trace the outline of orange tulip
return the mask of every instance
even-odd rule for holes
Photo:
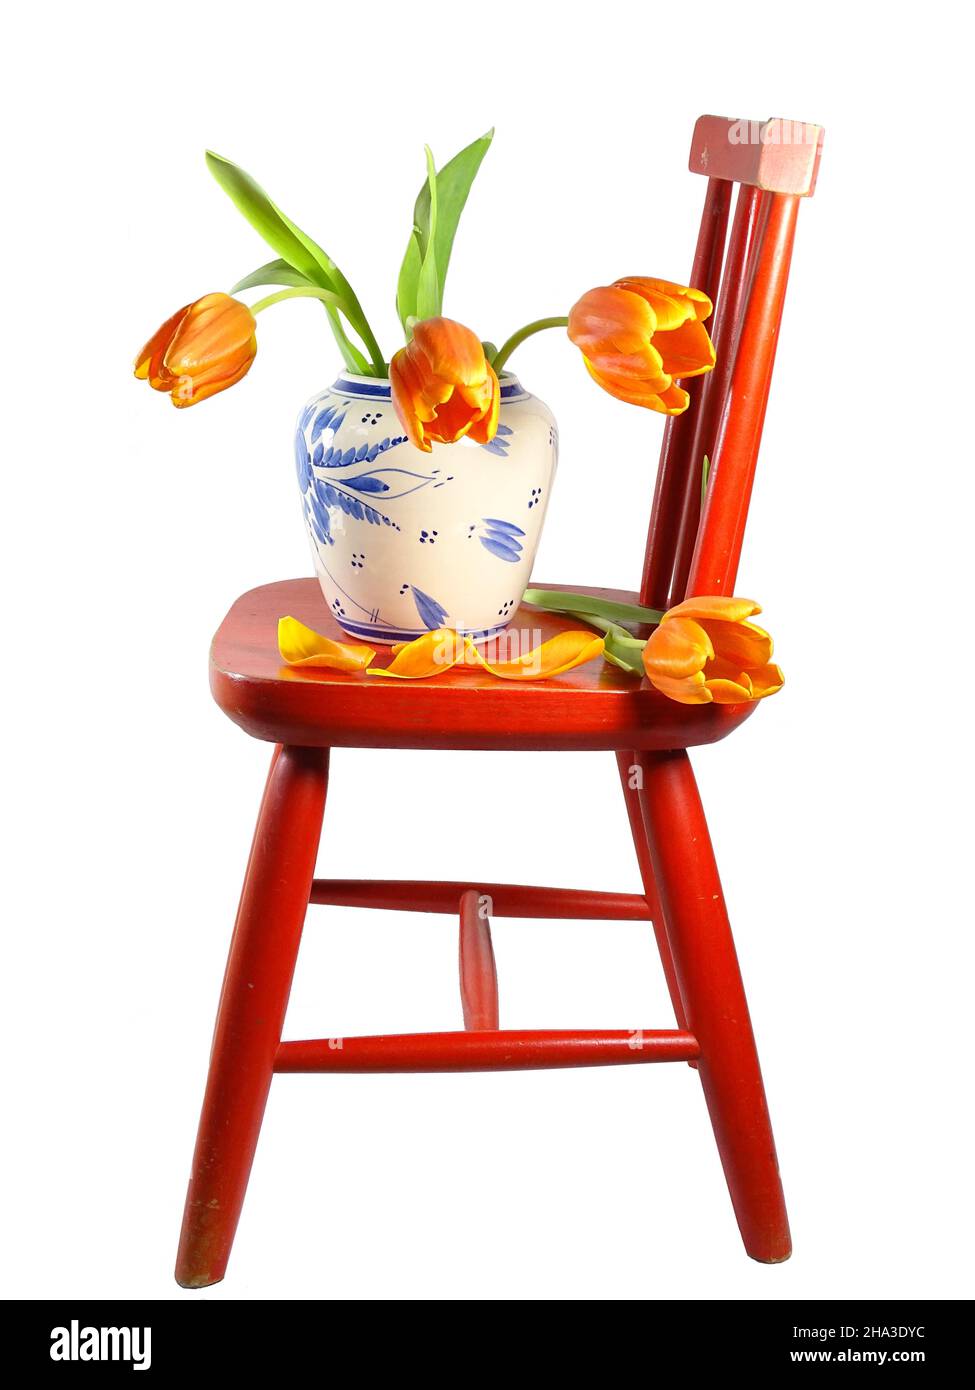
[[[171,393],[173,404],[180,408],[192,405],[235,384],[247,373],[256,353],[255,318],[247,306],[223,293],[211,293],[182,309],[160,327],[139,354],[135,364],[135,376],[147,380],[154,389]]]
[[[422,451],[431,452],[431,441],[454,443],[466,435],[479,444],[491,442],[497,430],[500,395],[498,377],[486,359],[481,342],[471,330],[450,319],[439,317],[416,322],[410,343],[394,355],[389,367],[393,405],[411,442]]]
[[[616,398],[669,415],[680,415],[689,405],[689,394],[674,383],[679,379],[709,372],[715,364],[714,348],[702,321],[712,313],[711,301],[701,291],[658,279],[623,277],[610,286],[591,289],[575,304],[569,314],[568,335],[582,352],[587,369],[597,384]]]
[[[770,661],[774,644],[768,633],[746,619],[761,611],[760,606],[749,599],[720,596],[690,598],[667,611],[645,645],[643,655],[644,669],[653,686],[672,699],[687,704],[710,703],[735,704],[759,699],[777,692],[785,682],[781,669]]]

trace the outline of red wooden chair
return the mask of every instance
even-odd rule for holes
[[[778,1263],[790,1255],[790,1235],[757,1053],[713,852],[687,749],[721,739],[746,718],[752,706],[682,706],[604,663],[590,663],[552,681],[527,685],[497,681],[480,669],[458,668],[427,682],[386,682],[343,673],[282,668],[276,646],[276,620],[286,612],[339,639],[313,578],[269,585],[239,598],[214,637],[210,685],[221,708],[252,736],[276,744],[248,865],[220,1002],[176,1269],[179,1284],[200,1288],[224,1276],[274,1072],[466,1071],[685,1061],[697,1067],[745,1249],[755,1260]],[[689,167],[709,179],[690,282],[714,298],[717,366],[709,376],[689,381],[691,408],[666,423],[639,600],[663,610],[689,595],[733,593],[773,365],[800,198],[813,192],[822,134],[818,127],[777,120],[758,125],[705,116],[696,125]],[[602,749],[615,751],[644,887],[643,895],[481,883],[315,880],[314,871],[326,796],[329,746],[461,749]],[[464,1031],[282,1043],[281,1032],[308,903],[460,913],[460,978]],[[651,921],[676,1016],[676,1030],[501,1031],[488,907],[501,916]],[[524,606],[514,621],[546,636],[577,623]],[[700,497],[703,456],[712,462],[703,509]],[[729,235],[728,226],[734,184],[739,187]]]

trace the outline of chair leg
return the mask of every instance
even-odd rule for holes
[[[673,958],[653,871],[646,829],[640,788],[631,786],[632,770],[638,767],[637,756],[634,752],[616,752],[617,760],[626,807],[644,889],[644,894],[650,911],[653,930],[676,1020],[679,1028],[686,1031],[687,1025],[683,1003],[677,982]],[[697,1063],[693,1061],[689,1064],[696,1068]]]
[[[758,1261],[773,1263],[787,1259],[791,1252],[791,1240],[764,1089],[737,958],[703,809],[686,752],[638,754],[644,781],[643,801],[654,874],[661,898],[680,991],[690,1028],[701,1048],[698,1069],[737,1220],[747,1252]]]
[[[176,1282],[185,1287],[202,1287],[221,1280],[225,1272],[255,1152],[281,1034],[316,861],[327,788],[328,750],[286,747],[274,752],[244,883],[219,1004],[208,1075],[183,1220],[176,1269]]]

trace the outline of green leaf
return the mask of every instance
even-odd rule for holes
[[[421,320],[439,315],[441,307],[440,284],[438,277],[436,245],[436,234],[438,219],[438,182],[432,153],[428,145],[425,150],[427,164],[427,185],[429,192],[429,218],[426,245],[422,247],[422,261],[418,278],[416,298],[416,316]]]
[[[339,350],[348,369],[355,374],[367,376],[376,374],[363,354],[349,338],[338,312],[334,306],[326,304],[326,309]],[[378,375],[385,375],[384,371]]]
[[[591,594],[529,588],[524,592],[524,601],[547,610],[583,614],[588,613],[614,623],[633,623],[658,624],[663,614],[657,609],[600,598]]]
[[[252,177],[232,162],[208,150],[206,161],[211,174],[254,228],[287,263],[312,283],[337,294],[347,319],[362,339],[377,369],[383,366],[382,355],[355,294],[345,277],[324,250],[291,221],[272,201]]]
[[[232,295],[246,289],[268,285],[301,286],[310,286],[313,282],[283,259],[277,259],[260,267],[238,281],[230,291]]]
[[[705,455],[703,461],[701,496],[701,507],[704,507],[710,471],[710,461],[707,455]]]
[[[610,663],[631,674],[643,675],[642,653],[647,641],[634,636],[621,626],[592,613],[579,611],[572,616],[604,632],[604,644],[603,655]]]
[[[428,246],[432,243],[439,281],[438,300],[442,308],[445,281],[457,228],[473,182],[494,136],[494,128],[456,154],[436,175],[437,213],[435,224],[431,214],[431,182],[429,177],[418,195],[414,210],[414,229],[419,241],[421,255],[426,256]]]
[[[247,173],[232,162],[208,150],[206,161],[211,174],[254,228],[287,263],[310,281],[324,288],[337,291],[340,286],[331,272],[331,259],[319,247],[317,256],[303,235],[299,236],[296,228],[275,205],[261,187]]]
[[[416,234],[412,232],[400,271],[397,289],[397,311],[405,333],[409,336],[410,329],[409,320],[416,318],[417,290],[422,262],[422,255]]]

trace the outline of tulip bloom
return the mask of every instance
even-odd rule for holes
[[[657,279],[625,276],[610,286],[591,289],[570,310],[567,335],[582,352],[587,369],[597,384],[616,398],[669,415],[680,415],[689,405],[688,393],[675,384],[678,379],[700,375],[711,370],[715,362],[714,348],[702,321],[712,313],[711,301],[701,291]]]
[[[497,375],[487,361],[480,341],[470,329],[450,319],[438,317],[417,322],[408,345],[395,354],[390,364],[392,400],[399,419],[415,448],[431,453],[431,441],[454,443],[466,435],[479,444],[490,443],[497,431],[500,391]]]
[[[185,307],[162,325],[137,356],[134,374],[140,379],[147,379],[154,389],[171,393],[173,404],[180,408],[192,405],[235,384],[247,373],[256,353],[255,318],[247,306],[223,293],[212,293]]]
[[[720,596],[690,598],[666,612],[644,647],[643,660],[646,673],[654,687],[675,701],[688,704],[710,703],[735,704],[756,700],[775,693],[785,683],[781,669],[770,661],[774,644],[768,633],[746,619],[762,610],[759,605],[748,599]]]

